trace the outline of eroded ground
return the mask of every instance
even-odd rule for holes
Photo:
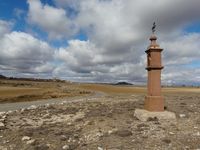
[[[133,93],[120,94],[114,93],[99,97],[84,99],[80,102],[65,103],[41,106],[37,108],[33,106],[27,109],[12,112],[2,113],[0,119],[4,126],[1,126],[0,135],[0,149],[15,150],[60,150],[64,149],[73,150],[130,150],[159,149],[163,150],[170,149],[178,150],[189,149],[200,149],[200,94],[198,90],[194,92],[188,91],[190,92],[173,92],[169,90],[165,93],[166,106],[167,110],[175,112],[177,117],[177,123],[166,124],[162,124],[156,119],[151,119],[147,122],[141,122],[134,117],[134,110],[137,108],[143,108],[144,94],[139,92]]]

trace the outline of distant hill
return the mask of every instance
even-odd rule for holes
[[[7,77],[0,74],[0,79],[14,80],[18,80],[21,81],[19,80],[27,81],[31,81],[46,82],[53,82],[51,81],[56,82],[66,82],[64,80],[58,79],[48,79],[34,78],[23,78],[11,77]]]
[[[114,85],[133,85],[133,84],[126,82],[119,82]]]
[[[0,79],[7,79],[7,77],[0,74]]]

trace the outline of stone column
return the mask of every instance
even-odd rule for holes
[[[147,57],[147,66],[146,68],[148,72],[147,94],[145,101],[144,109],[136,109],[134,115],[137,118],[141,121],[147,121],[151,118],[157,118],[160,123],[166,124],[170,123],[171,124],[176,124],[176,117],[175,113],[167,111],[164,111],[164,99],[161,93],[161,71],[163,68],[161,60],[162,60],[161,53],[163,49],[156,43],[157,38],[154,33],[155,33],[155,22],[154,25],[152,29],[153,34],[150,38],[151,43],[147,50],[146,49]]]
[[[156,42],[157,38],[154,33],[150,38],[151,43],[147,50],[145,51],[147,54],[147,65],[146,69],[148,72],[148,76],[147,91],[147,95],[145,99],[145,103],[144,108],[145,109],[149,111],[156,111],[154,112],[164,111],[164,100],[162,95],[161,94],[161,71],[163,68],[161,60],[162,60],[161,53],[163,50]]]

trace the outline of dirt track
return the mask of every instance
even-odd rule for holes
[[[52,104],[67,103],[77,102],[86,101],[92,98],[97,98],[101,97],[106,94],[99,92],[95,92],[95,93],[85,96],[79,96],[64,98],[49,99],[45,99],[33,101],[20,102],[10,103],[6,103],[0,104],[0,112],[12,111],[19,110],[25,108],[27,108],[33,106],[39,106]]]

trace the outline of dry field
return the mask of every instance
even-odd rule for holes
[[[124,86],[115,85],[99,84],[81,84],[80,87],[87,90],[100,91],[109,94],[141,94],[145,94],[146,92],[146,87],[128,86],[130,85]],[[200,88],[192,87],[164,87],[162,90],[163,94],[176,94],[187,93],[192,94],[199,93],[200,95]]]
[[[68,97],[80,96],[89,94],[90,92],[79,88],[78,85],[67,82],[45,81],[47,82],[33,81],[5,80],[0,80],[0,103],[17,102],[27,101],[31,101],[43,99],[59,98]]]
[[[80,96],[87,95],[91,93],[91,91],[97,91],[102,92],[108,94],[145,94],[146,92],[146,87],[124,86],[120,86],[104,84],[74,84],[76,83],[50,81],[46,82],[32,81],[7,80],[6,80],[0,80],[0,103],[16,102],[27,101],[31,101],[45,99],[57,98],[70,97]],[[179,87],[181,88],[164,88],[163,90],[163,94],[190,93],[200,93],[200,88],[189,88],[185,87],[183,88]]]

